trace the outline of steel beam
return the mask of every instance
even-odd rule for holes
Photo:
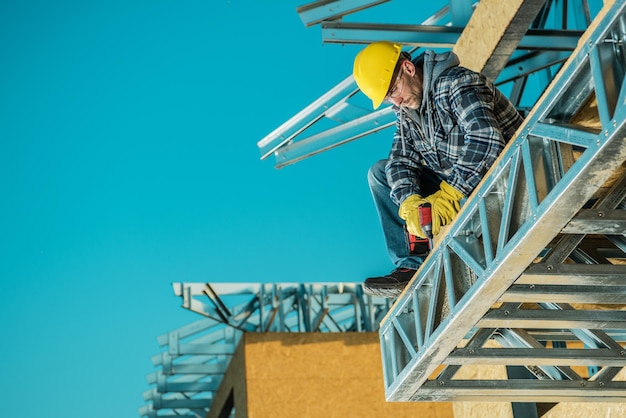
[[[516,282],[516,284],[533,285],[541,284],[550,285],[577,285],[600,286],[622,286],[626,285],[626,265],[590,265],[568,264],[553,264],[540,263],[529,266]]]
[[[385,40],[401,43],[405,45],[435,48],[451,48],[455,46],[463,31],[463,27],[420,25],[377,24],[337,22],[324,22],[322,26],[322,35],[324,43],[357,44],[365,44]],[[530,29],[518,42],[517,48],[522,50],[535,51],[572,51],[576,48],[583,31],[573,30],[562,30]]]
[[[566,285],[521,285],[515,284],[508,289],[499,299],[500,302],[512,302],[535,303],[544,302],[567,303],[611,304],[624,304],[626,301],[626,286],[612,286],[600,287],[596,286]]]
[[[586,310],[564,311],[518,309],[505,311],[497,310],[491,311],[487,313],[478,321],[477,326],[488,328],[530,328],[553,329],[561,329],[566,328],[603,330],[606,329],[626,329],[626,311],[600,311]],[[625,359],[623,365],[626,365],[626,357]]]
[[[419,399],[423,401],[443,401],[453,398],[458,401],[477,401],[488,402],[497,399],[501,401],[506,399],[515,402],[534,402],[538,397],[547,402],[579,402],[583,400],[591,402],[622,402],[626,396],[626,382],[609,382],[605,383],[584,381],[580,382],[519,379],[521,380],[454,380],[442,385],[437,382],[429,382],[423,386],[423,394]]]
[[[310,27],[323,21],[339,19],[346,15],[387,2],[388,0],[320,0],[298,7],[296,10],[305,26]]]
[[[445,359],[444,364],[465,365],[471,364],[486,365],[515,365],[524,366],[529,364],[538,365],[566,366],[575,365],[590,366],[594,365],[609,366],[624,366],[624,350],[614,349],[569,349],[547,348],[461,348],[455,350]]]

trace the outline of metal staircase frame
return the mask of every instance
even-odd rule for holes
[[[392,401],[485,401],[495,399],[514,402],[619,401],[626,399],[626,382],[613,380],[626,365],[625,335],[626,311],[620,309],[626,304],[626,265],[619,264],[626,256],[626,178],[623,170],[626,159],[626,61],[624,45],[626,38],[626,3],[617,0],[584,36],[576,53],[570,58],[478,188],[474,192],[437,247],[432,252],[381,324],[380,334],[387,400]],[[526,366],[536,379],[483,380],[454,378],[459,370],[468,365]],[[580,112],[596,108],[597,126],[581,123]],[[502,347],[486,348],[484,344],[494,338]],[[603,187],[612,176],[612,187]],[[588,367],[583,373],[576,366]]]

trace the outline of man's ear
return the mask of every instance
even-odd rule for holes
[[[410,76],[414,76],[416,73],[416,68],[414,64],[409,60],[405,60],[402,65],[404,71]]]

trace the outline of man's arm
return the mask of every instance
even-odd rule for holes
[[[388,182],[391,188],[391,197],[394,202],[399,205],[408,197],[415,194],[420,195],[421,191],[420,184],[421,158],[415,150],[414,139],[416,136],[421,138],[420,133],[416,131],[409,132],[410,127],[405,119],[406,115],[401,115],[398,110],[398,118],[396,122],[396,129],[392,146],[385,169]]]
[[[505,147],[505,143],[495,109],[496,95],[494,91],[496,87],[477,74],[466,70],[451,83],[449,94],[450,107],[464,136],[464,147],[456,162],[447,183],[468,197]]]

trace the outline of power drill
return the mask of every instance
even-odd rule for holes
[[[432,212],[430,203],[425,203],[419,206],[418,211],[419,220],[422,230],[425,234],[427,238],[422,238],[409,233],[405,225],[405,233],[409,249],[409,255],[412,255],[424,257],[429,253],[432,248]]]

